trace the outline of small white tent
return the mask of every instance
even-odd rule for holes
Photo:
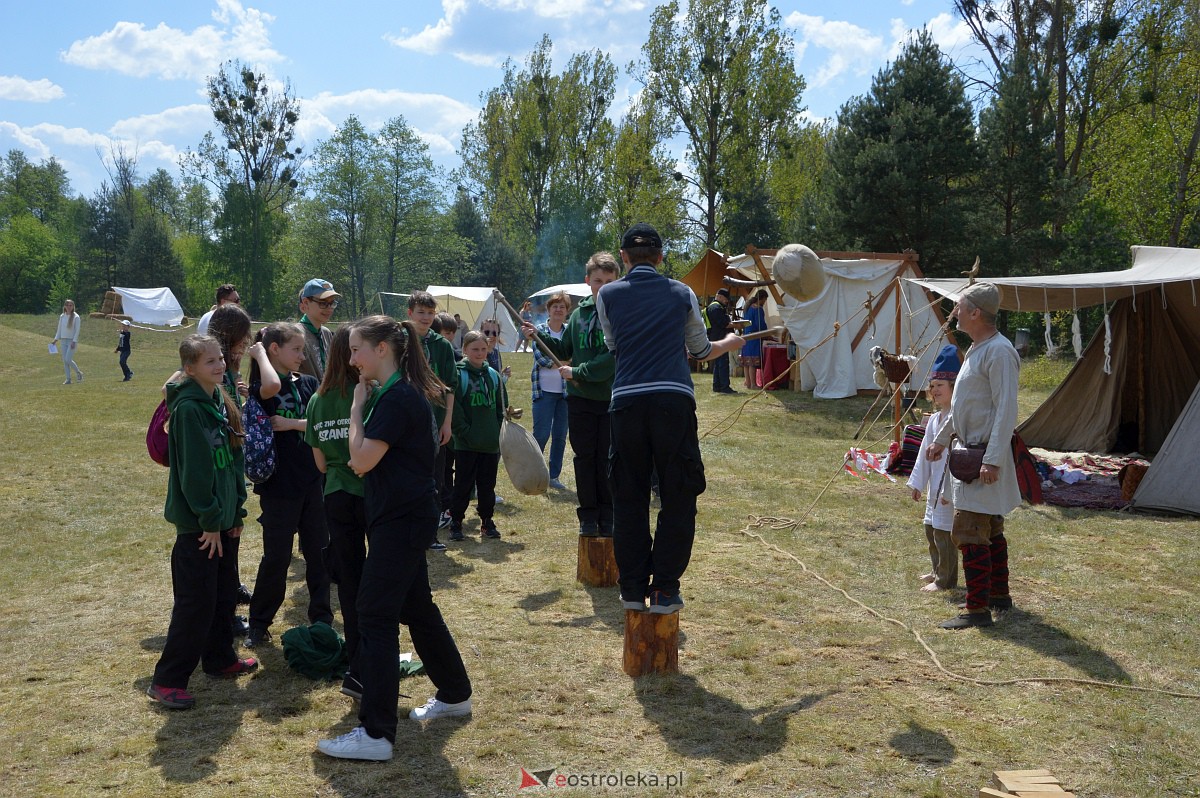
[[[500,350],[506,352],[514,351],[520,337],[517,327],[508,311],[494,298],[498,289],[487,287],[458,287],[429,285],[427,290],[438,302],[439,310],[459,315],[469,330],[478,330],[485,319],[494,318],[498,320],[501,332]]]
[[[820,253],[825,273],[825,288],[819,296],[804,303],[785,293],[782,307],[769,298],[767,305],[768,321],[777,313],[797,347],[798,356],[805,358],[800,367],[800,390],[812,390],[815,398],[834,399],[855,396],[859,390],[877,391],[869,350],[877,345],[894,354],[921,355],[908,385],[915,390],[922,387],[938,351],[937,341],[941,328],[940,310],[931,306],[922,289],[897,279],[906,276],[921,276],[914,260],[900,255],[880,255],[857,257],[830,257],[831,253]],[[762,278],[751,255],[729,258],[729,266],[752,280]],[[773,255],[759,254],[769,275]],[[835,329],[835,324],[842,325],[833,339],[821,344]],[[870,317],[862,306],[870,300]]]
[[[169,287],[146,289],[114,287],[113,291],[121,296],[123,312],[135,322],[168,326],[179,326],[185,314]]]
[[[550,296],[558,292],[562,292],[572,297],[577,301],[591,295],[591,288],[585,283],[577,283],[575,284],[564,284],[548,287],[530,295],[529,299],[534,301],[535,305],[539,300],[543,301]]]

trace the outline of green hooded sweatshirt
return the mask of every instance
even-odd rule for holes
[[[540,334],[538,336],[560,360],[571,361],[573,377],[571,381],[566,382],[566,395],[606,402],[610,401],[615,370],[615,358],[605,343],[595,304],[595,297],[589,296],[580,302],[569,318],[566,327],[566,331],[560,341]]]
[[[168,442],[170,464],[167,496],[164,511],[165,518],[175,525],[179,535],[221,531],[241,525],[246,512],[243,506],[247,497],[242,469],[237,465],[243,454],[230,446],[231,433],[223,414],[220,387],[209,396],[193,379],[167,385],[167,404],[170,415]]]
[[[500,375],[486,363],[477,370],[465,357],[458,363],[452,423],[452,430],[455,449],[485,453],[498,453],[501,423],[508,403],[506,391]]]

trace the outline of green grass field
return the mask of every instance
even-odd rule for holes
[[[981,680],[1067,676],[1200,695],[1200,634],[1195,618],[1200,561],[1200,521],[1024,506],[1008,518],[1015,610],[989,630],[937,631],[962,594],[922,594],[918,576],[928,568],[920,509],[903,488],[877,477],[864,483],[840,472],[842,458],[871,400],[818,401],[805,394],[777,392],[752,400],[730,431],[702,440],[709,485],[701,499],[696,550],[685,580],[679,675],[629,679],[621,670],[623,612],[614,589],[584,588],[575,582],[576,543],[573,493],[521,497],[500,477],[499,541],[480,542],[478,535],[429,558],[437,599],[462,651],[475,686],[476,713],[469,722],[402,723],[393,760],[385,765],[336,761],[314,753],[317,738],[355,726],[355,707],[333,684],[315,683],[289,670],[278,647],[261,648],[262,669],[237,683],[194,677],[195,710],[169,713],[143,695],[165,635],[171,602],[168,557],[174,533],[161,517],[167,472],[147,457],[143,437],[163,379],[174,369],[179,333],[134,331],[131,383],[120,382],[114,323],[87,319],[79,358],[86,382],[62,387],[61,360],[45,353],[55,317],[0,316],[0,402],[6,412],[5,466],[0,474],[0,752],[0,796],[386,796],[521,795],[521,769],[573,776],[643,774],[643,786],[579,788],[572,794],[973,797],[997,769],[1048,768],[1080,796],[1200,796],[1200,700],[1063,682],[981,686],[942,674],[908,630],[876,617],[813,577],[818,574],[856,599],[919,632],[948,671]],[[716,427],[749,396],[715,397],[697,377],[701,434]],[[1053,388],[1066,366],[1038,363],[1021,398],[1026,414]],[[276,634],[303,621],[303,563],[297,559]],[[528,407],[529,355],[511,355],[513,404]],[[257,523],[247,524],[241,556],[242,580],[251,583],[260,550]],[[424,677],[402,682],[401,713],[432,694]],[[682,775],[682,788],[646,787],[647,775]],[[752,515],[800,521],[748,529]],[[883,452],[878,424],[869,447]]]

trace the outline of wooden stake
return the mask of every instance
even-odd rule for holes
[[[658,614],[626,609],[623,660],[623,672],[634,678],[652,673],[678,672],[678,613]]]
[[[577,580],[586,585],[598,587],[610,587],[618,583],[618,571],[615,561],[612,538],[580,535],[578,539]]]

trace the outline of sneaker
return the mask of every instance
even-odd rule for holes
[[[247,648],[253,648],[269,641],[272,639],[271,633],[266,629],[255,627],[251,627],[247,635],[243,644]]]
[[[195,699],[186,689],[167,687],[151,684],[146,691],[150,698],[171,709],[189,709],[195,705]]]
[[[646,610],[646,599],[642,597],[636,600],[628,599],[623,595],[620,598],[623,608],[627,610],[643,612]]]
[[[671,614],[677,612],[685,605],[679,593],[669,594],[660,590],[651,591],[650,600],[649,612],[653,614]]]
[[[242,615],[234,615],[231,625],[234,638],[246,636],[249,632],[249,626],[246,616]]]
[[[461,522],[452,523],[450,528],[449,539],[456,542],[464,540],[463,528]]]
[[[245,584],[239,584],[236,596],[236,603],[239,605],[248,605],[251,603],[252,593]]]
[[[451,527],[452,523],[452,519],[449,511],[447,510],[442,513],[439,519],[438,529],[446,529]]]
[[[410,719],[421,721],[430,720],[446,717],[458,717],[467,716],[472,713],[472,704],[469,698],[464,701],[456,703],[445,703],[434,697],[428,700],[425,705],[413,709],[409,715]]]
[[[490,519],[484,519],[481,524],[481,536],[494,539],[499,539],[501,535],[496,526],[494,520],[489,518]]]
[[[939,625],[941,628],[955,630],[976,627],[988,627],[995,624],[990,613],[986,612],[976,613],[965,612],[960,614],[955,618],[946,621]]]
[[[560,490],[567,490],[567,486],[563,483],[557,478],[551,478],[549,481],[549,487]]]
[[[68,379],[64,381],[63,385],[68,385],[72,384],[72,381]]]
[[[503,497],[499,495],[495,495],[495,504],[501,504],[505,503],[505,501]]]
[[[363,687],[361,681],[351,673],[347,673],[344,677],[340,690],[341,693],[357,701],[361,701]]]
[[[347,733],[333,739],[319,740],[317,744],[318,751],[329,756],[337,758],[373,761],[386,761],[392,759],[393,745],[385,738],[372,738],[361,725]]]
[[[78,373],[77,378],[76,376],[76,381],[80,383],[84,381],[84,376],[82,373]]]
[[[599,537],[613,538],[613,531],[611,525],[606,525],[602,522],[599,526]]]
[[[429,545],[428,549],[435,551],[444,551],[448,548],[444,543],[440,542],[435,536],[435,540]]]
[[[231,678],[255,671],[259,664],[256,658],[250,657],[251,658],[240,659],[218,671],[205,671],[208,676],[216,678]]]
[[[599,525],[595,522],[585,522],[581,521],[579,525],[579,535],[585,537],[596,537],[600,535]]]

